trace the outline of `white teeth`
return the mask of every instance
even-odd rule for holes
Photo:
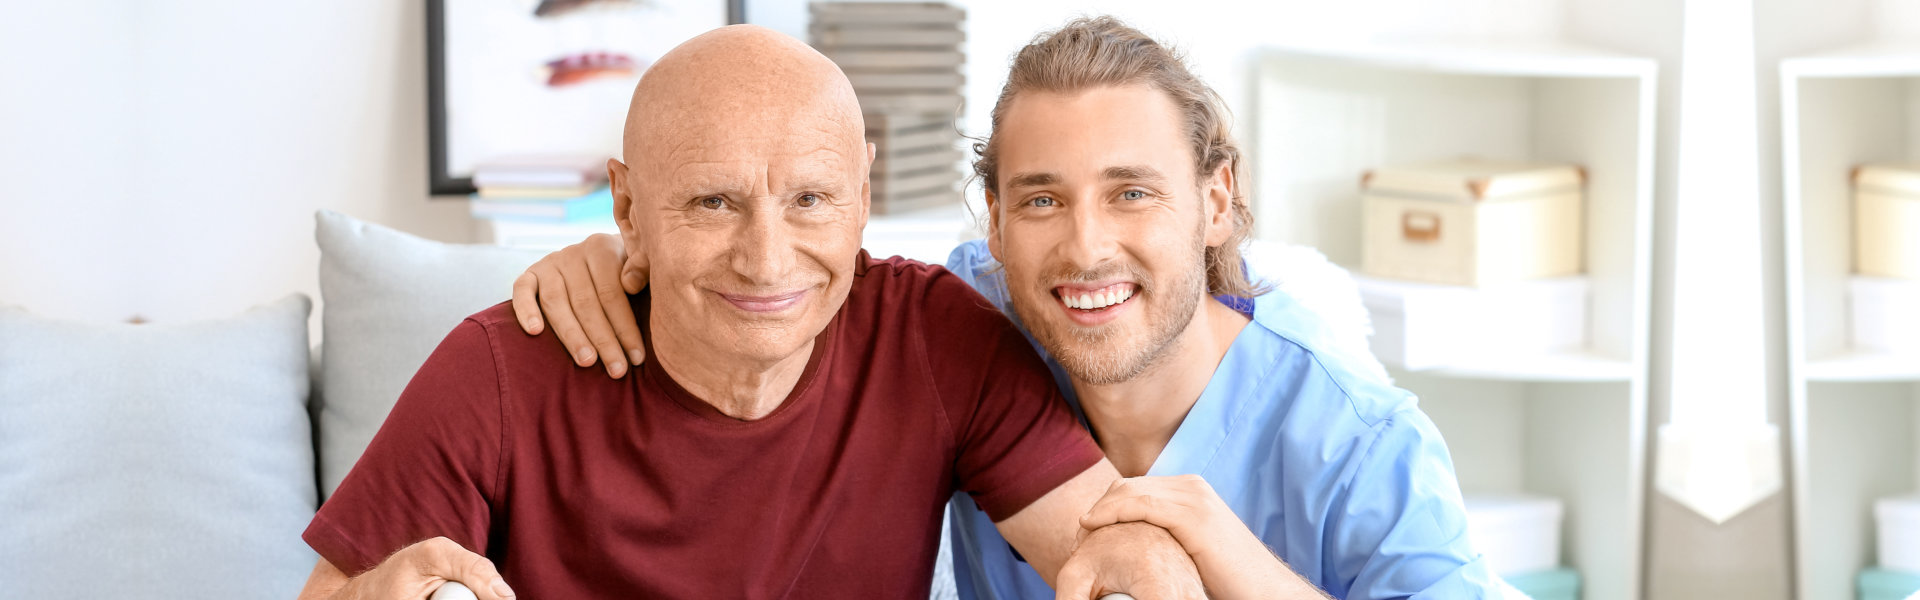
[[[1104,308],[1124,302],[1132,297],[1136,291],[1127,288],[1107,289],[1075,295],[1063,292],[1060,297],[1063,303],[1070,308],[1089,310]]]

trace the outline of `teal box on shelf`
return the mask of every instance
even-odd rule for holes
[[[1904,600],[1920,592],[1920,573],[1914,573],[1873,568],[1867,568],[1860,573],[1857,582],[1859,600]]]
[[[1564,568],[1553,569],[1503,577],[1508,583],[1534,600],[1578,600],[1580,591],[1581,579],[1576,569]]]

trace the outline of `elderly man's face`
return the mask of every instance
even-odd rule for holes
[[[1097,384],[1119,383],[1137,376],[1170,351],[1206,294],[1205,248],[1226,237],[1210,216],[1210,187],[1199,181],[1179,114],[1166,94],[1142,85],[1093,88],[1079,93],[1022,92],[1007,109],[997,131],[1000,187],[993,206],[999,225],[990,242],[996,256],[1004,265],[1015,310],[1037,338],[1076,379]]]
[[[672,317],[653,322],[701,340],[717,353],[708,359],[782,360],[802,351],[825,327],[848,295],[868,209],[865,182],[868,154],[858,122],[806,100],[779,107],[777,102],[757,101],[750,110],[720,102],[700,115],[660,124],[647,137],[660,143],[630,150],[627,176],[619,184],[633,197],[632,221],[650,265],[649,283],[656,313]]]

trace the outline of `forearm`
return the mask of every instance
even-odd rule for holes
[[[346,589],[351,582],[350,578],[322,557],[318,562],[299,595],[297,600],[350,600],[354,596]]]
[[[1206,552],[1195,556],[1197,567],[1210,596],[1217,600],[1254,599],[1323,600],[1331,598],[1301,575],[1295,572],[1256,538],[1252,545],[1231,549],[1214,549],[1209,557]]]
[[[1056,574],[1072,553],[1079,535],[1079,519],[1120,475],[1108,460],[1103,460],[1052,490],[1011,517],[996,523],[996,528],[1050,586],[1055,584]]]

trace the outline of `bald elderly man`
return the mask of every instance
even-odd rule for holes
[[[699,36],[661,57],[638,84],[624,132],[625,163],[609,161],[616,217],[628,255],[649,257],[647,291],[630,297],[631,314],[646,336],[648,361],[626,379],[611,379],[571,363],[551,334],[525,336],[505,302],[461,322],[423,365],[356,466],[313,519],[303,537],[321,556],[301,598],[423,598],[446,581],[460,581],[484,600],[515,597],[824,598],[925,598],[937,551],[943,502],[957,490],[969,493],[1008,541],[1070,598],[1121,590],[1142,598],[1197,598],[1202,594],[1192,559],[1165,530],[1147,523],[1123,523],[1096,530],[1076,544],[1080,518],[1119,475],[1071,415],[1044,366],[1018,330],[965,282],[941,269],[898,259],[874,260],[859,249],[870,202],[865,177],[873,156],[850,84],[832,63],[797,40],[760,28],[736,25]]]

